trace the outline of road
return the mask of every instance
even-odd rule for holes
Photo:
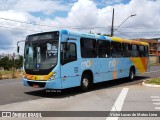
[[[140,84],[144,79],[152,77],[160,77],[160,66],[154,66],[150,70],[151,72],[138,76],[133,82],[129,82],[127,79],[121,79],[100,83],[96,84],[92,90],[88,92],[84,93],[80,92],[78,88],[69,89],[65,90],[60,93],[50,92],[47,93],[45,90],[38,88],[24,87],[20,79],[0,80],[0,111],[28,111],[32,110],[33,111],[90,111],[109,111],[113,110],[124,111],[160,111],[160,91],[159,93],[160,88],[155,88],[145,87]],[[141,117],[140,120],[157,120],[160,118],[148,117],[150,118],[145,117]],[[113,118],[102,117],[96,118],[94,119],[103,120],[112,120]],[[127,120],[127,117],[121,117],[114,120]],[[79,117],[75,119],[83,119],[83,120],[87,119],[92,119],[91,117],[83,118],[84,117]],[[137,118],[130,118],[128,119],[139,120],[138,116]],[[59,118],[53,118],[55,119],[63,119],[65,120],[66,118]],[[69,119],[74,120],[75,118],[66,117]],[[46,119],[52,119],[51,117]],[[40,118],[43,120],[44,118]]]

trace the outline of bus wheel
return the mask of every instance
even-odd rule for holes
[[[131,68],[129,74],[129,79],[130,81],[134,80],[135,76],[135,72],[133,68]]]
[[[89,90],[89,89],[91,85],[91,80],[89,76],[89,75],[84,73],[82,76],[81,81],[81,86],[80,86],[82,91],[85,91]]]

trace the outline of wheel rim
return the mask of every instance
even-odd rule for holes
[[[131,72],[131,79],[135,78],[134,77],[134,74],[132,70]]]
[[[89,80],[86,78],[84,78],[82,82],[85,87],[88,87],[89,83]]]

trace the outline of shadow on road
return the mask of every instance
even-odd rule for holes
[[[77,88],[71,88],[63,90],[61,92],[58,90],[43,90],[45,89],[36,91],[25,92],[25,94],[26,94],[39,97],[52,98],[62,98],[74,96],[78,94],[82,94],[84,93],[80,91],[79,87],[75,87]],[[108,88],[122,87],[125,86],[132,85],[140,83],[145,79],[149,78],[150,77],[141,76],[137,76],[135,80],[134,81],[130,81],[126,78],[113,80],[99,83],[94,84],[94,86],[91,91],[92,91]]]

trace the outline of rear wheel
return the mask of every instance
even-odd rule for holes
[[[84,91],[88,91],[91,86],[92,82],[91,84],[91,79],[89,75],[85,73],[82,75],[81,82],[81,90]]]
[[[135,76],[135,72],[133,68],[131,68],[129,74],[129,79],[130,81],[134,80]]]

